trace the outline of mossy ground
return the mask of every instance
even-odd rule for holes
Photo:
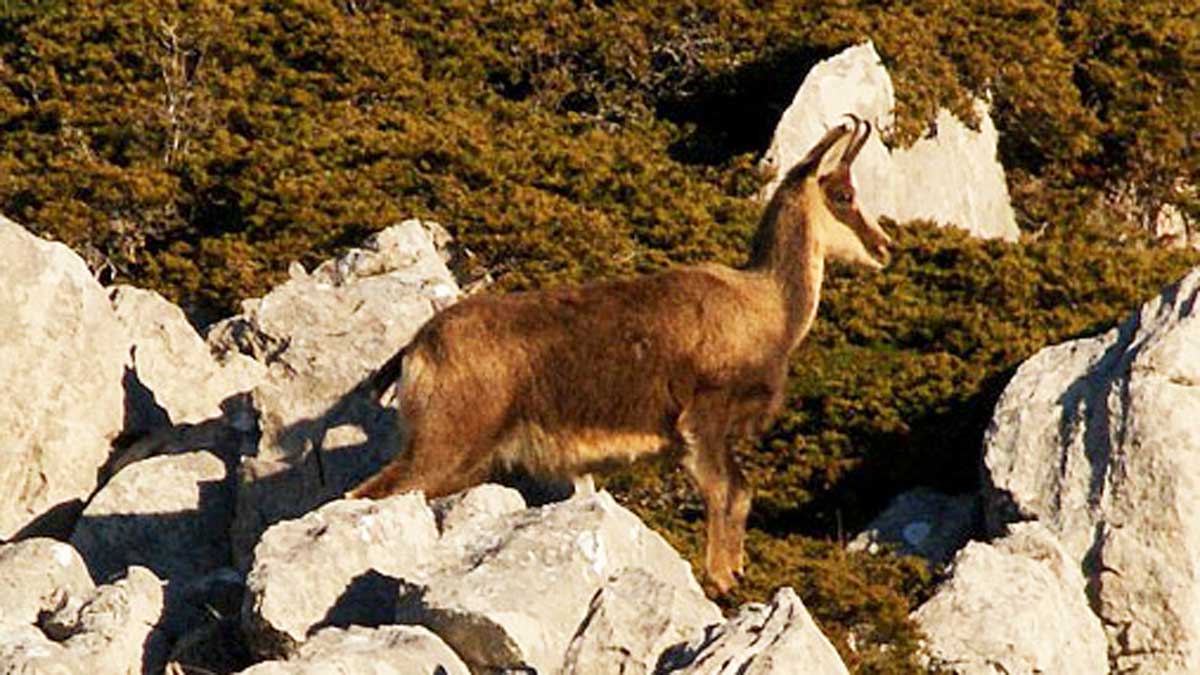
[[[911,671],[915,635],[904,617],[930,587],[930,575],[911,560],[846,554],[839,544],[900,490],[921,484],[957,492],[976,488],[980,438],[995,398],[1018,363],[1046,344],[1104,329],[1199,261],[1194,255],[1155,249],[1103,211],[1101,195],[1131,181],[1146,204],[1171,202],[1198,216],[1195,194],[1178,188],[1200,178],[1194,144],[1200,128],[1200,24],[1192,1],[1032,0],[869,2],[686,0],[658,5],[624,1],[330,0],[6,0],[0,11],[0,212],[82,251],[97,271],[164,292],[201,323],[218,317],[282,279],[292,259],[311,265],[405,217],[442,221],[499,280],[497,292],[636,273],[696,259],[739,263],[758,214],[755,161],[809,65],[856,41],[872,38],[893,76],[898,96],[896,143],[924,134],[938,104],[967,115],[970,94],[990,95],[1025,241],[1019,244],[984,243],[926,224],[896,224],[897,258],[883,274],[833,268],[815,330],[795,358],[788,410],[767,437],[742,451],[757,492],[749,542],[749,576],[734,600],[764,599],[780,584],[794,585],[855,671]],[[696,561],[700,508],[675,470],[651,464],[608,479],[610,486]]]

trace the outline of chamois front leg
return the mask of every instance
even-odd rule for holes
[[[680,429],[685,448],[682,464],[705,504],[706,520],[705,566],[708,578],[719,594],[726,594],[737,582],[737,575],[742,574],[744,529],[750,506],[750,494],[743,476],[736,462],[723,424],[710,417],[702,429],[684,425]]]
[[[752,503],[752,491],[737,462],[734,443],[726,447],[725,456],[729,464],[728,470],[730,478],[728,551],[733,563],[733,571],[739,579],[744,575],[744,544],[746,524]]]

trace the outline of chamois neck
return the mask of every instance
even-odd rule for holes
[[[782,186],[768,205],[755,237],[751,254],[746,269],[767,276],[776,282],[783,296],[788,312],[787,332],[791,348],[795,348],[808,332],[816,315],[824,272],[824,257],[822,248],[811,222],[806,202],[814,196],[802,187]]]

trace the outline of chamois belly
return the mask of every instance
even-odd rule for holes
[[[571,429],[547,429],[535,423],[523,422],[507,435],[496,449],[495,458],[496,464],[505,469],[520,467],[536,475],[571,477],[633,462],[641,458],[661,453],[671,446],[668,439],[660,433],[599,428]]]

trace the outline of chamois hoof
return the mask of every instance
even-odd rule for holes
[[[706,594],[712,597],[719,597],[728,595],[739,583],[739,576],[731,572],[727,572],[722,574],[717,574],[709,573],[703,585]]]

